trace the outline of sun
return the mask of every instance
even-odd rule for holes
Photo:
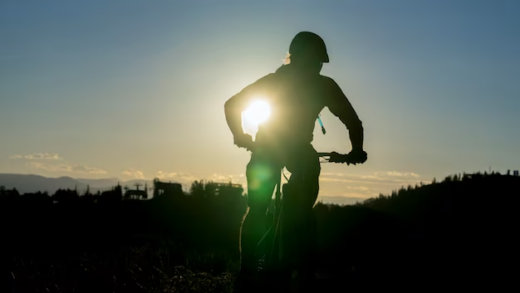
[[[265,101],[260,99],[256,100],[254,100],[250,105],[244,112],[244,118],[250,123],[256,126],[263,123],[268,120],[269,116],[270,116],[271,112],[269,104]]]
[[[258,130],[259,125],[265,122],[269,119],[271,112],[270,105],[264,99],[260,97],[260,98],[254,100],[245,111],[242,112],[242,126],[245,133],[249,134],[255,138],[256,138],[256,134]]]

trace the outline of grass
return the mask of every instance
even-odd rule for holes
[[[117,251],[100,253],[83,253],[75,255],[47,256],[12,256],[9,278],[14,292],[164,292],[232,292],[236,272],[238,268],[238,261],[223,252],[203,252],[191,249],[185,249],[180,245],[169,242],[163,242],[158,245],[147,244],[139,246],[120,247]]]

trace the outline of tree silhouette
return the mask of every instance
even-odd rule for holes
[[[198,198],[203,198],[205,197],[205,193],[204,184],[202,180],[200,181],[195,181],[191,184],[190,191],[189,191],[191,196]]]

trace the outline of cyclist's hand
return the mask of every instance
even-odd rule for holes
[[[334,162],[339,163],[337,162],[345,163],[346,155],[337,153],[338,152],[331,152],[329,162]]]
[[[361,150],[356,150],[354,149],[347,155],[351,158],[351,162],[354,164],[362,164],[366,162],[367,158],[367,154],[365,151]]]
[[[243,133],[245,134],[241,134],[234,137],[234,144],[241,148],[245,148],[249,150],[252,148],[253,144],[253,140],[251,135],[247,134]]]

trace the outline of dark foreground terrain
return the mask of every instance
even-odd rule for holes
[[[145,201],[116,200],[102,203],[90,201],[86,196],[68,198],[66,202],[54,203],[43,196],[23,195],[16,197],[3,191],[0,212],[2,224],[1,245],[2,285],[0,292],[231,292],[238,265],[238,233],[241,219],[246,211],[245,197],[197,193],[174,197],[159,197]],[[428,291],[432,289],[453,290],[469,290],[487,287],[495,291],[505,288],[513,289],[518,286],[512,268],[516,262],[518,215],[515,202],[520,193],[520,177],[474,174],[461,176],[450,176],[440,183],[400,189],[389,196],[382,196],[354,206],[316,205],[315,209],[319,223],[319,292],[394,290]]]

